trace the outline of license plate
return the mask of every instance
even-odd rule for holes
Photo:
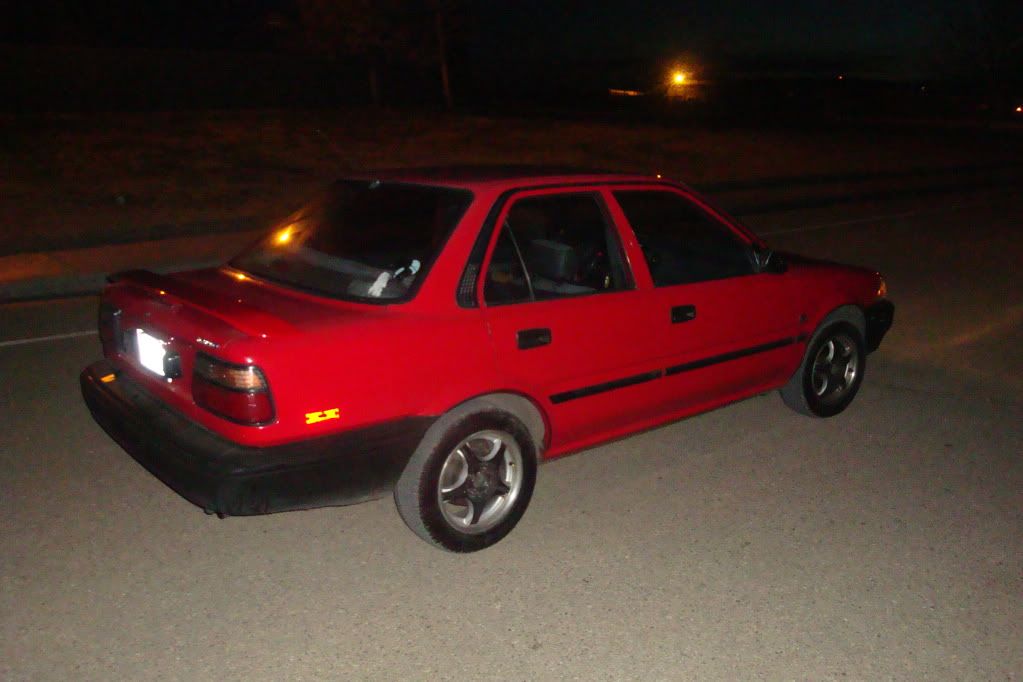
[[[165,348],[165,342],[147,333],[140,329],[136,329],[136,348],[139,363],[145,368],[161,376],[165,376],[164,366]]]

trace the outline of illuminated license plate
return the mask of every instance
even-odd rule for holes
[[[136,329],[136,348],[139,363],[145,368],[161,376],[165,376],[164,366],[165,348],[165,342],[155,337],[148,334],[140,329]]]

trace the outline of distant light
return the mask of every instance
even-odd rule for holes
[[[292,236],[292,230],[289,226],[277,234],[275,238],[275,242],[280,245],[287,244],[291,240]]]
[[[248,279],[247,277],[244,273],[238,272],[236,272],[232,275],[239,281],[244,281]]]
[[[841,81],[844,80],[844,75],[838,75],[837,79]]]
[[[1023,113],[1023,106],[1018,106],[1015,108],[1015,112],[1018,113]]]
[[[687,79],[687,77],[685,73],[681,71],[675,71],[672,76],[672,82],[677,85],[681,85],[685,83]]]
[[[657,179],[661,179],[662,178],[662,174],[658,173],[657,172],[656,177]]]
[[[632,97],[641,96],[643,93],[639,91],[626,89],[609,88],[608,93],[613,96],[623,96]]]

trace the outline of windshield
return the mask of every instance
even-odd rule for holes
[[[471,193],[458,189],[373,181],[342,181],[336,183],[321,197],[290,216],[265,238],[242,253],[231,262],[232,266],[257,276],[336,297],[371,302],[395,302],[409,299],[472,200]]]

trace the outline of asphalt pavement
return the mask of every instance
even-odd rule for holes
[[[1023,198],[1009,189],[773,213],[747,221],[779,248],[880,268],[897,307],[895,326],[869,364],[862,391],[850,409],[832,420],[816,420],[794,414],[771,394],[560,459],[541,468],[533,503],[517,530],[493,548],[467,557],[434,550],[407,531],[388,498],[352,507],[220,520],[203,514],[142,469],[93,423],[78,394],[77,372],[99,354],[93,297],[8,304],[0,312],[0,679],[105,680],[540,679],[651,680],[822,679],[999,680],[1023,678],[1023,276]]]

